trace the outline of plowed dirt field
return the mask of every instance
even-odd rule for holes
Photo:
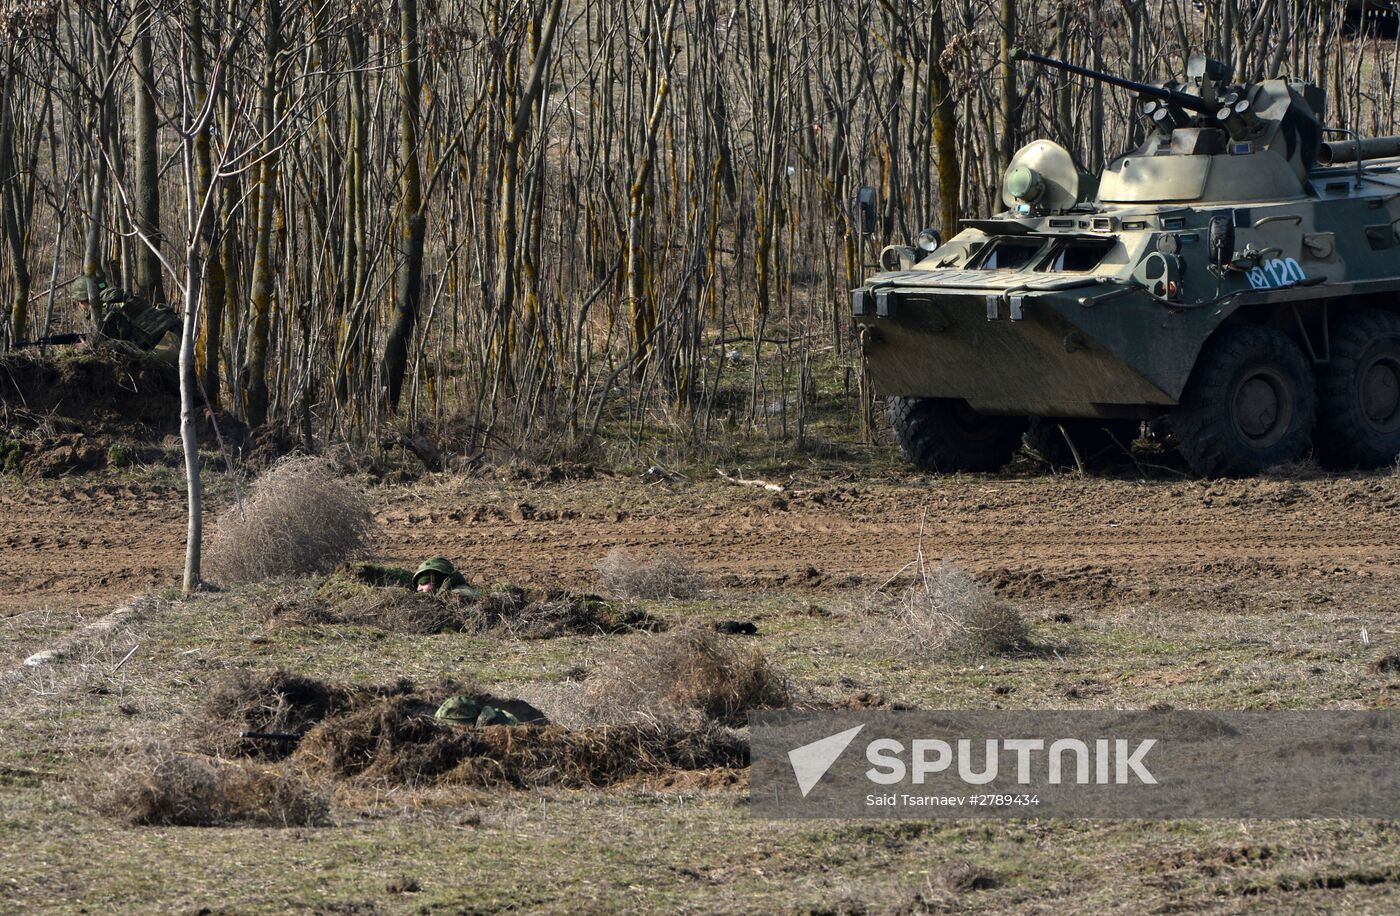
[[[1230,481],[1083,479],[1065,476],[861,479],[811,475],[787,480],[784,495],[709,479],[668,485],[610,476],[542,484],[466,479],[374,491],[384,535],[375,546],[382,559],[406,564],[436,552],[449,555],[477,581],[589,587],[598,561],[614,548],[641,554],[667,548],[693,557],[715,587],[742,590],[876,588],[916,557],[920,543],[927,559],[954,559],[1013,597],[1105,602],[1125,592],[1218,587],[1254,579],[1305,588],[1313,579],[1392,580],[1400,573],[1400,475]],[[178,486],[75,478],[29,488],[18,482],[0,484],[0,603],[9,613],[38,609],[83,611],[104,607],[135,592],[174,585],[181,569],[185,525],[183,492]]]

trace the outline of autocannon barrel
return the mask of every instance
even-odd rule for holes
[[[1139,95],[1165,102],[1201,114],[1213,114],[1218,107],[1196,96],[1104,73],[1056,59],[1047,57],[1016,47],[1011,52],[1012,60],[1026,60],[1130,90]]]
[[[1358,140],[1342,140],[1321,143],[1318,160],[1325,165],[1352,163],[1361,160],[1395,157],[1400,157],[1400,136],[1387,136]]]

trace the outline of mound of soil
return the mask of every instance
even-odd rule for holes
[[[8,425],[17,425],[25,421],[68,422],[79,428],[147,434],[175,432],[179,424],[179,385],[175,366],[159,358],[110,350],[84,350],[46,356],[30,353],[16,353],[0,358],[0,404],[4,405]]]
[[[417,786],[439,784],[528,789],[543,786],[578,788],[605,786],[642,775],[658,775],[675,771],[747,766],[748,746],[733,732],[716,727],[686,728],[670,724],[647,723],[574,729],[548,724],[512,726],[463,727],[432,718],[432,710],[410,696],[386,699],[346,715],[324,721],[304,738],[293,759],[309,774],[362,781]]]
[[[99,469],[107,465],[108,445],[78,433],[44,438],[36,441],[8,440],[11,455],[5,462],[7,471],[33,478],[55,478]]]
[[[280,761],[294,773],[312,778],[417,786],[438,784],[483,787],[600,787],[635,778],[718,768],[742,768],[748,766],[748,744],[734,732],[714,725],[694,726],[652,721],[572,729],[552,724],[541,711],[525,701],[502,697],[452,681],[421,690],[404,679],[392,685],[372,687],[326,683],[283,671],[268,673],[237,672],[215,686],[199,731],[216,736],[203,750],[228,757]],[[444,699],[463,694],[514,714],[522,724],[511,726],[472,726],[436,719],[435,712]],[[296,742],[266,742],[238,738],[245,730],[303,735]]]
[[[0,471],[35,477],[57,477],[99,469],[108,465],[109,449],[117,442],[153,443],[178,432],[180,412],[178,375],[175,366],[158,356],[105,349],[91,350],[61,350],[51,355],[23,352],[0,356]],[[242,445],[247,432],[237,420],[222,415],[217,418],[220,434],[236,448]],[[213,441],[213,420],[206,411],[200,429],[201,440]]]
[[[56,477],[99,469],[108,465],[108,449],[115,443],[153,444],[179,432],[180,397],[177,367],[161,355],[104,349],[63,349],[47,356],[28,351],[0,356],[0,472],[19,473],[32,477]],[[302,447],[301,438],[292,430],[272,424],[250,432],[237,418],[224,414],[202,410],[198,433],[203,444],[222,440],[244,467],[256,471],[271,466],[277,459]]]
[[[1125,591],[1105,567],[1086,566],[1060,574],[1047,574],[1038,570],[1015,570],[1002,568],[976,577],[989,585],[1002,597],[1014,600],[1041,599],[1088,599],[1108,601],[1121,596]]]
[[[528,639],[548,639],[571,635],[603,635],[665,629],[665,622],[633,607],[616,606],[594,595],[578,595],[560,590],[530,590],[511,588],[476,597],[455,593],[437,594],[417,593],[395,583],[403,571],[371,564],[357,564],[330,577],[318,590],[283,593],[263,608],[264,617],[279,624],[296,626],[350,624],[373,626],[389,631],[423,635],[450,633],[488,634]]]
[[[387,685],[331,684],[285,671],[257,672],[242,670],[233,672],[213,685],[200,730],[213,737],[205,742],[207,751],[233,757],[253,757],[269,760],[285,759],[296,747],[296,742],[241,738],[242,731],[270,734],[306,735],[325,720],[354,716],[392,700],[407,714],[431,719],[440,704],[451,695],[467,695],[515,715],[521,722],[546,724],[547,719],[538,709],[522,701],[497,697],[453,679],[422,690],[406,678]]]
[[[228,756],[279,759],[289,754],[292,745],[288,743],[240,738],[240,732],[302,734],[327,717],[379,698],[409,694],[415,689],[406,679],[387,686],[332,685],[281,670],[269,672],[234,671],[213,685],[206,707],[210,736],[208,750]]]

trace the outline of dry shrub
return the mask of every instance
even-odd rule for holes
[[[177,752],[165,743],[153,742],[133,748],[120,748],[106,762],[96,779],[82,790],[94,810],[131,825],[170,826],[314,826],[325,822],[330,807],[326,795],[310,784],[299,771],[285,767],[272,767]]]
[[[944,654],[988,655],[1012,652],[1025,648],[1028,642],[1028,627],[1017,608],[1000,597],[988,586],[973,579],[964,570],[942,564],[931,571],[921,568],[917,582],[903,593],[883,620],[888,624],[883,635],[903,654],[916,657]]]
[[[643,599],[684,599],[696,597],[704,590],[705,582],[703,574],[696,570],[690,558],[673,551],[662,551],[650,560],[635,559],[621,549],[614,549],[598,565],[600,587],[605,593],[619,597]]]
[[[691,628],[664,635],[638,635],[607,654],[586,679],[581,702],[587,714],[597,721],[625,721],[645,717],[660,721],[685,720],[699,716],[721,723],[741,725],[748,710],[783,707],[790,700],[786,678],[769,664],[760,651],[741,646],[710,630]]]
[[[730,730],[715,727],[685,728],[673,723],[648,722],[574,729],[546,724],[511,726],[463,727],[432,718],[432,707],[410,697],[390,698],[323,723],[305,737],[293,759],[309,772],[333,778],[398,785],[422,786],[435,784],[525,788],[552,786],[576,788],[604,786],[640,775],[654,775],[680,769],[747,766],[747,744]]]
[[[333,463],[325,459],[298,456],[281,460],[254,483],[248,499],[240,506],[234,506],[219,517],[206,556],[208,571],[218,580],[229,582],[251,582],[276,577],[329,572],[359,550],[375,528],[367,497],[336,477]]]

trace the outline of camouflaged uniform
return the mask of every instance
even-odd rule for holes
[[[102,336],[110,340],[126,342],[142,350],[153,350],[169,331],[179,331],[180,320],[177,314],[167,306],[149,304],[140,298],[131,296],[119,288],[110,287],[102,291],[101,300],[105,308],[99,331]]]
[[[413,581],[415,590],[431,578],[436,584],[432,591],[436,593],[449,592],[471,596],[480,594],[446,557],[436,556],[424,561],[414,573]]]

